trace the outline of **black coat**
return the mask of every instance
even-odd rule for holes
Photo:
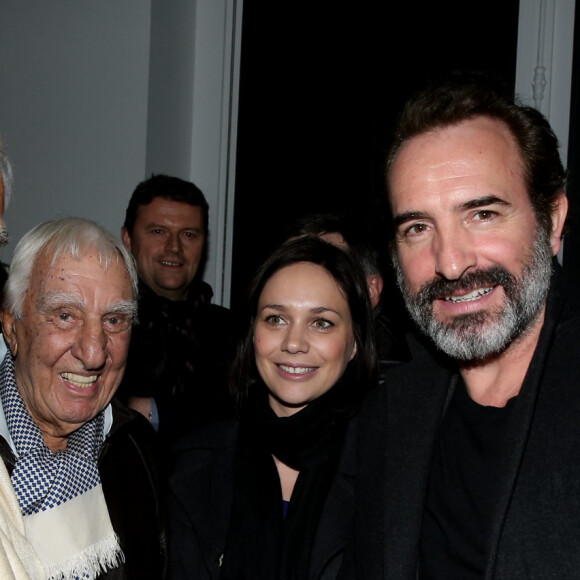
[[[226,545],[234,492],[234,460],[238,437],[238,423],[232,420],[219,422],[208,426],[183,440],[176,449],[176,461],[169,479],[169,521],[170,539],[168,579],[173,580],[214,580],[219,578],[220,568]],[[329,491],[319,522],[311,557],[311,573],[307,580],[330,580],[335,578],[342,559],[352,515],[352,487],[343,485],[343,481],[349,481],[352,475],[343,472],[340,464],[338,470],[341,476],[336,478]]]
[[[580,314],[567,300],[558,274],[553,281],[542,332],[519,395],[516,399],[501,465],[502,478],[488,541],[485,578],[512,580],[521,578],[562,579],[580,577]],[[359,416],[358,465],[356,481],[356,517],[354,547],[343,570],[344,578],[367,580],[392,579],[400,580],[416,578],[423,509],[435,438],[447,400],[451,396],[454,367],[417,340],[409,340],[414,360],[391,370],[384,386],[371,394]]]
[[[100,575],[99,580],[160,580],[165,577],[166,557],[166,540],[164,506],[162,499],[162,487],[158,477],[158,460],[156,456],[156,434],[146,420],[137,413],[113,401],[113,423],[103,445],[98,462],[104,495],[113,528],[119,537],[125,561],[121,566]],[[0,452],[9,472],[13,470],[15,458],[6,441],[0,437]]]
[[[125,404],[130,396],[151,397],[155,400],[159,416],[159,435],[164,445],[168,446],[197,424],[213,419],[233,416],[226,378],[233,351],[232,329],[233,317],[229,310],[211,303],[212,290],[205,282],[195,281],[186,300],[173,302],[156,294],[142,283],[139,301],[138,324],[133,328],[125,373],[116,396]]]

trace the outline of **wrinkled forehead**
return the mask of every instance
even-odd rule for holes
[[[49,250],[41,252],[37,257],[32,268],[29,286],[29,293],[37,298],[48,290],[68,284],[84,284],[89,288],[94,289],[101,286],[107,289],[109,293],[119,293],[119,298],[133,300],[133,289],[129,273],[126,266],[121,257],[114,253],[108,258],[101,255],[96,247],[87,247],[79,251],[78,255],[73,255],[70,251],[57,254]]]

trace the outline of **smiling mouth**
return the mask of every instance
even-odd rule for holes
[[[98,375],[85,376],[66,372],[61,373],[61,377],[71,384],[80,388],[86,388],[91,386],[98,380]]]
[[[167,260],[162,260],[161,263],[162,265],[167,266],[174,267],[178,267],[182,265],[180,262],[175,262]]]
[[[479,299],[493,291],[494,287],[487,288],[479,288],[469,293],[462,296],[448,296],[444,297],[444,301],[455,303],[460,303],[474,301],[479,300]]]
[[[306,374],[315,370],[318,367],[294,367],[288,366],[281,364],[277,365],[281,370],[290,374],[295,374],[299,375]]]

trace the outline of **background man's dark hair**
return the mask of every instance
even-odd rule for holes
[[[382,270],[380,258],[378,253],[361,229],[341,213],[329,212],[327,213],[311,213],[302,215],[292,223],[283,232],[279,243],[283,243],[289,239],[307,235],[316,236],[336,233],[341,235],[348,249],[363,268],[365,275],[382,275]]]
[[[406,104],[400,116],[392,145],[388,154],[386,163],[387,189],[389,188],[389,174],[399,149],[404,141],[431,131],[448,127],[481,116],[492,118],[505,124],[514,138],[523,162],[523,173],[531,203],[541,228],[550,231],[554,202],[560,192],[564,191],[566,174],[559,155],[559,143],[547,120],[537,109],[520,104],[499,79],[472,72],[459,72],[434,82],[411,98]]]
[[[124,226],[131,236],[136,219],[139,207],[150,204],[155,198],[160,197],[168,200],[185,203],[194,206],[199,206],[202,210],[204,233],[206,236],[208,232],[208,219],[209,207],[204,195],[200,189],[192,183],[179,178],[162,174],[154,175],[138,184],[133,193],[126,211]]]

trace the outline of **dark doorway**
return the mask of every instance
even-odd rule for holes
[[[384,154],[394,122],[404,100],[430,78],[453,69],[487,70],[501,75],[514,87],[519,1],[493,0],[483,3],[447,2],[443,3],[367,2],[344,4],[314,2],[298,4],[244,0],[237,167],[235,201],[232,305],[239,300],[257,266],[273,248],[280,230],[302,213],[320,210],[345,210],[355,220],[363,222],[379,247],[384,249],[385,229],[382,167]]]

